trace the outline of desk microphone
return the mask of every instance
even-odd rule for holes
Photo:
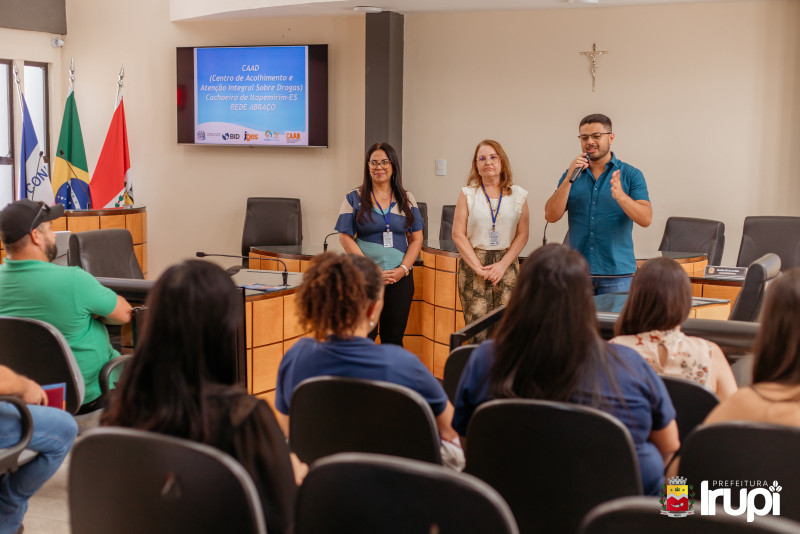
[[[233,255],[221,254],[210,254],[203,252],[196,252],[196,257],[200,258],[209,257],[222,257],[244,259],[255,259],[248,256]],[[283,286],[288,286],[288,269],[285,263],[281,259],[275,258],[267,258],[279,262],[283,265],[284,271],[282,272]]]
[[[338,231],[335,231],[331,233],[327,235],[326,234],[323,244],[323,252],[326,252],[328,247],[327,240],[327,238],[333,235],[335,235],[339,233]]]

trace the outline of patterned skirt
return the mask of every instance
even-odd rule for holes
[[[506,271],[500,281],[495,285],[477,274],[464,260],[459,262],[457,282],[466,325],[484,316],[493,310],[508,303],[519,272],[519,262],[516,258]],[[475,253],[483,266],[490,265],[501,260],[508,250],[491,250],[475,249]],[[481,342],[490,336],[495,328],[491,327],[471,338],[470,342],[474,343]]]

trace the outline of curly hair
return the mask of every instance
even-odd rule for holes
[[[317,339],[324,339],[327,335],[348,336],[356,328],[367,308],[371,303],[380,299],[383,289],[382,273],[374,262],[362,256],[326,252],[314,258],[311,267],[303,276],[303,282],[297,293],[298,316],[304,327],[310,330]]]

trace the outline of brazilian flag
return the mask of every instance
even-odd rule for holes
[[[78,112],[72,87],[67,97],[64,112],[52,174],[52,183],[56,202],[62,204],[68,209],[91,209],[91,199],[89,191],[89,183],[90,179]]]

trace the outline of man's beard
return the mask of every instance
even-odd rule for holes
[[[57,256],[58,250],[55,242],[46,244],[45,254],[48,259],[48,262],[52,262]]]

